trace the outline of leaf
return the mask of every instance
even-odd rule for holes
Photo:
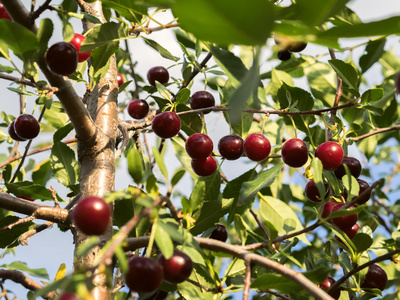
[[[191,91],[187,88],[184,88],[180,90],[176,96],[176,102],[175,100],[176,105],[182,103],[183,103],[189,100]]]
[[[161,172],[168,182],[168,173],[166,167],[164,163],[164,160],[162,156],[158,150],[153,145],[152,150],[155,161],[157,164]]]
[[[357,87],[358,77],[357,72],[354,68],[350,63],[347,63],[337,59],[333,59],[328,61],[331,66],[342,80],[353,89],[357,91]]]
[[[370,89],[364,92],[361,97],[361,103],[363,104],[380,100],[384,95],[384,90],[381,88],[372,88],[374,89]]]
[[[275,179],[278,174],[280,173],[284,163],[282,162],[269,169],[258,174],[253,180],[249,181],[243,183],[242,188],[239,195],[238,204],[240,206],[255,198],[256,194],[262,189],[271,185]]]
[[[10,270],[18,270],[26,273],[33,276],[46,279],[49,279],[49,276],[46,270],[47,269],[42,268],[38,269],[33,269],[29,268],[27,264],[23,262],[17,261],[15,261],[10,264],[0,266],[1,267]]]
[[[141,153],[135,148],[137,147],[131,147],[127,153],[126,155],[128,163],[128,172],[135,182],[137,184],[139,184],[142,180],[144,175],[144,171],[143,160]]]
[[[278,290],[284,293],[296,293],[302,290],[302,287],[301,287],[293,281],[278,274],[271,273],[265,274],[257,277],[251,284],[251,289],[262,289],[260,290],[274,289]]]
[[[75,158],[75,152],[69,147],[65,144],[61,142],[55,142],[52,147],[50,157],[52,169],[60,183],[67,187],[76,184],[78,177],[78,166],[77,162]]]
[[[125,23],[118,23],[110,22],[95,27],[82,43],[80,50],[82,52],[87,52],[87,53],[96,48],[102,46],[109,44],[118,44],[121,39],[127,39],[129,36],[128,28]]]
[[[138,1],[126,0],[101,0],[104,6],[108,8],[113,9],[118,12],[118,13],[129,21],[131,22],[138,23],[141,18],[141,15],[147,14],[147,9],[142,5],[137,5],[136,2]],[[142,1],[145,3],[148,1]],[[146,4],[150,6],[150,3]],[[164,1],[162,2],[166,2],[168,1]],[[154,2],[154,0],[151,1]]]
[[[174,247],[172,240],[168,233],[164,227],[163,222],[158,221],[156,225],[157,227],[156,226],[155,240],[158,247],[165,258],[168,259],[173,255]],[[153,226],[155,225],[154,223]]]
[[[37,36],[31,31],[20,24],[16,22],[10,22],[0,18],[0,41],[1,41],[7,44],[8,48],[12,50],[17,56],[22,56],[25,60],[30,58],[29,54],[36,51],[39,47],[39,42]]]
[[[108,67],[110,63],[109,59],[112,55],[118,51],[119,47],[118,41],[114,42],[111,42],[94,49],[90,56],[91,60],[90,73],[94,77],[96,81],[104,77],[108,70]]]
[[[90,14],[84,12],[83,14],[85,19],[90,22],[94,24],[102,24],[102,22],[96,17]]]
[[[364,73],[376,62],[381,58],[384,51],[384,47],[386,43],[386,38],[382,38],[377,40],[369,42],[365,49],[366,53],[362,55],[359,59],[359,64],[361,68],[362,73]]]
[[[172,8],[173,14],[178,18],[182,28],[192,33],[199,39],[214,42],[221,45],[235,44],[254,45],[263,45],[271,32],[274,20],[274,7],[271,2],[260,0],[252,0],[251,5],[241,0],[221,0],[217,1],[211,0],[199,0],[193,1],[177,0]],[[246,18],[245,23],[243,18]]]
[[[4,249],[7,248],[11,248],[17,246],[19,243],[18,239],[20,235],[27,231],[33,224],[34,223],[30,221],[14,226],[12,229],[0,231],[0,248]],[[3,227],[11,224],[21,219],[17,217],[9,215],[0,220],[0,228],[4,228]]]
[[[179,183],[179,182],[185,174],[186,172],[184,168],[183,167],[178,169],[174,172],[174,173],[171,180],[171,186],[173,187]]]
[[[52,195],[50,191],[48,189],[41,185],[28,181],[22,181],[24,182],[8,183],[6,185],[8,192],[13,194],[17,196],[21,195],[34,199],[39,199],[44,201],[48,200],[52,200]]]
[[[40,20],[40,25],[37,33],[37,37],[39,44],[38,51],[36,55],[39,58],[43,56],[46,51],[48,47],[48,42],[51,37],[53,32],[54,26],[51,20],[47,18]]]
[[[66,271],[66,265],[63,263],[62,263],[59,268],[57,272],[54,280],[58,280],[65,277]]]
[[[155,81],[157,90],[162,97],[167,100],[171,101],[171,97],[170,93],[166,87],[162,84],[157,81]]]
[[[45,186],[48,181],[49,181],[53,174],[51,167],[50,159],[46,159],[46,160],[36,165],[33,171],[32,172],[32,181],[39,185]]]
[[[173,56],[170,52],[155,41],[147,38],[144,38],[142,35],[142,37],[146,43],[147,44],[160,53],[161,56],[167,59],[169,59],[176,62],[179,61],[179,57],[177,57]]]
[[[247,238],[247,233],[245,225],[244,225],[245,223],[241,216],[237,214],[234,219],[235,230],[238,235],[238,236],[242,243],[242,245],[245,245]]]
[[[181,130],[183,131],[189,136],[195,133],[201,132],[202,128],[202,122],[200,116],[197,114],[183,114],[185,115],[180,115],[179,117],[181,121]],[[186,111],[191,110],[187,105],[179,104],[177,107],[177,112]]]
[[[365,233],[357,233],[353,239],[352,240],[352,241],[354,244],[358,253],[361,253],[369,249],[373,242],[373,240],[370,235],[369,235]]]
[[[309,25],[316,26],[320,25],[326,21],[337,13],[344,8],[350,0],[327,0],[323,1],[315,0],[298,0],[296,2],[295,11],[296,17],[303,21],[304,23]]]

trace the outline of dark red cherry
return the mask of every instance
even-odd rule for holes
[[[159,288],[162,283],[163,279],[163,268],[159,262],[145,257],[141,257],[135,256],[129,260],[129,269],[125,277],[126,285],[133,291],[140,293],[148,293],[153,292]]]
[[[360,205],[361,205],[367,202],[371,197],[372,191],[367,192],[367,193],[362,196],[360,196],[363,192],[369,188],[370,186],[367,182],[361,179],[357,179],[357,181],[359,185],[359,195],[357,198],[356,203]]]
[[[332,208],[338,203],[336,202],[330,201],[326,201],[323,206],[320,207],[320,209],[321,217],[325,219],[326,218],[331,214],[332,210]],[[331,220],[327,221],[330,222],[331,222]]]
[[[244,142],[242,138],[240,136],[236,135],[228,135],[223,137],[219,140],[218,147],[219,153],[220,153],[222,157],[228,160],[235,160],[241,157],[243,153],[244,149],[244,145],[243,147]]]
[[[366,289],[371,289],[375,288],[380,290],[383,291],[386,287],[388,280],[388,278],[386,272],[381,267],[376,264],[373,264],[369,266],[367,273],[363,282],[361,285],[361,288]]]
[[[162,265],[164,274],[164,280],[174,284],[180,283],[186,280],[190,275],[193,269],[193,263],[189,256],[182,252],[178,250],[174,250],[173,256],[167,259],[161,254],[158,260],[161,265]]]
[[[293,46],[289,49],[292,52],[300,52],[304,50],[306,48],[307,44],[308,43],[300,42],[295,42]]]
[[[23,114],[19,116],[18,116],[14,124],[14,128],[16,135],[22,139],[29,140],[34,138],[37,137],[40,131],[40,126],[39,122],[35,119],[35,117],[29,114]]]
[[[76,295],[72,293],[66,292],[65,292],[61,294],[59,298],[57,298],[55,299],[62,300],[79,300],[80,298]]]
[[[216,160],[211,156],[206,157],[208,158],[200,159],[192,159],[191,164],[193,171],[199,176],[205,177],[210,176],[217,170],[218,166]]]
[[[343,229],[347,229],[353,227],[356,223],[358,219],[358,215],[357,213],[349,215],[332,218],[331,220],[332,224],[343,230]],[[345,205],[345,203],[337,203],[336,205],[332,207],[331,212],[332,213],[337,211],[342,208],[341,207]],[[351,206],[345,210],[349,210],[347,211],[354,209],[354,206]]]
[[[341,164],[334,172],[335,176],[339,179],[341,179],[346,173],[344,166],[346,164],[350,172],[353,177],[357,178],[361,175],[362,168],[361,164],[359,160],[353,157],[344,156]]]
[[[4,7],[3,4],[0,3],[0,19],[7,19],[11,21],[12,20],[8,13]]]
[[[295,138],[287,140],[284,144],[283,144],[281,152],[281,156],[284,163],[294,168],[298,168],[304,165],[308,160],[308,149],[306,144],[300,139]]]
[[[166,138],[170,138],[174,136],[179,132],[181,127],[181,123],[180,119],[176,113],[175,112],[167,111],[156,115],[152,122],[152,128],[155,134],[160,137],[166,139]]]
[[[119,87],[125,82],[125,81],[123,77],[120,73],[117,73],[117,83]]]
[[[14,124],[15,126],[15,120],[13,120],[10,124],[8,128],[8,133],[11,138],[16,141],[25,141],[28,139],[24,139],[20,137],[16,134]]]
[[[213,150],[213,143],[211,139],[208,135],[199,133],[194,133],[196,134],[193,134],[186,140],[185,147],[187,154],[193,159],[204,159],[211,155]]]
[[[322,290],[323,289],[328,292],[331,287],[336,283],[336,279],[335,281],[332,277],[327,277],[324,281],[319,284],[319,286]],[[338,289],[331,294],[331,296],[335,299],[339,299],[341,291]]]
[[[227,230],[225,226],[221,224],[217,224],[217,225],[216,229],[213,230],[210,236],[211,240],[212,239],[218,240],[222,242],[226,242],[227,238],[228,238],[228,234]]]
[[[152,296],[149,297],[151,298],[146,298],[146,300],[162,300],[166,299],[169,293],[165,291],[159,290],[160,291],[156,291]]]
[[[167,69],[161,66],[155,66],[157,67],[152,67],[152,68],[148,70],[147,77],[148,80],[151,86],[156,86],[155,81],[157,81],[163,84],[167,83],[169,80],[169,73]]]
[[[337,169],[339,167],[343,160],[344,154],[342,147],[337,143],[335,142],[330,141],[323,143],[318,146],[315,152],[315,157],[319,158],[320,159],[324,169],[329,171]]]
[[[190,101],[190,106],[193,110],[195,109],[199,109],[211,107],[215,106],[215,100],[212,94],[206,91],[197,91],[191,96]],[[210,112],[211,111],[205,111],[202,113],[206,114]]]
[[[91,54],[91,52],[87,53],[81,53],[80,50],[82,42],[87,38],[81,34],[75,33],[72,40],[70,42],[76,49],[78,52],[78,63],[86,61],[90,56]]]
[[[252,133],[254,134],[251,134],[245,139],[244,144],[244,152],[249,159],[255,161],[261,161],[268,157],[269,154],[271,150],[271,145],[269,141],[264,135],[256,133]]]
[[[278,59],[282,61],[286,61],[290,59],[292,54],[291,53],[290,51],[286,50],[281,50],[279,51],[278,51],[277,55]]]
[[[322,199],[319,192],[314,180],[311,180],[306,184],[305,189],[305,194],[308,199],[313,202],[320,202],[323,200]],[[325,192],[324,199],[329,194],[330,188],[329,184],[325,181],[324,182]]]
[[[342,229],[342,230],[349,238],[351,240],[353,239],[359,230],[360,228],[360,227],[357,223],[352,226],[353,227],[347,228]],[[335,236],[335,239],[338,241],[343,243],[343,242],[339,237]]]
[[[78,64],[78,53],[76,49],[72,44],[65,42],[60,42],[51,46],[48,50],[46,55],[46,59],[47,65],[52,72],[59,75],[68,76],[75,72]]]
[[[128,105],[127,109],[130,116],[135,119],[142,119],[146,117],[149,111],[149,104],[144,100],[140,99],[136,99],[136,100],[131,101]]]

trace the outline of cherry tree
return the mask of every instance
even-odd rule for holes
[[[396,90],[400,90],[398,74],[400,60],[387,45],[399,33],[400,16],[364,23],[349,6],[349,0],[331,1],[307,0],[288,1],[254,0],[248,2],[237,0],[114,0],[84,0],[42,1],[0,0],[0,77],[17,100],[9,105],[18,108],[19,114],[2,111],[1,143],[0,244],[4,255],[10,255],[15,247],[28,247],[28,240],[56,227],[72,236],[74,243],[74,267],[69,274],[62,264],[54,280],[49,280],[45,269],[33,269],[22,261],[0,265],[1,299],[12,299],[14,293],[6,286],[11,280],[27,289],[27,299],[230,299],[234,293],[245,299],[367,299],[378,296],[393,300],[398,296],[397,258],[400,251],[397,230],[400,218],[399,205],[395,200],[398,187],[399,108]],[[146,58],[135,55],[133,44],[139,40],[164,58],[162,66],[149,65],[145,73],[137,72],[137,63]],[[175,39],[164,45],[151,38],[154,33],[173,32]],[[123,171],[130,176],[125,188],[116,190],[116,174]],[[168,50],[170,42],[179,45],[179,57]],[[49,41],[56,35],[56,28],[61,28],[62,35],[55,44]],[[56,189],[48,183],[55,179],[63,189]],[[373,74],[379,82],[369,83],[368,74]],[[172,17],[168,22],[159,16],[167,12]],[[178,164],[171,169],[171,155]]]

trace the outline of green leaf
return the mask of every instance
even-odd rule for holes
[[[22,56],[25,60],[29,58],[29,54],[32,54],[32,52],[36,52],[39,46],[38,38],[34,33],[20,24],[16,22],[10,22],[4,19],[0,19],[0,41],[1,41],[7,44],[8,48],[12,50],[17,56]]]
[[[372,88],[374,89],[370,89],[364,92],[361,97],[361,103],[363,104],[380,100],[384,95],[384,90],[381,88]]]
[[[251,284],[251,289],[262,289],[260,290],[274,289],[278,290],[284,293],[297,293],[303,289],[293,281],[279,274],[269,273],[270,274],[265,274],[257,277]]]
[[[141,18],[141,15],[147,14],[147,9],[142,5],[136,5],[137,1],[127,0],[101,0],[101,1],[106,8],[114,9],[116,11],[122,16],[131,22],[138,23]],[[148,1],[143,1],[143,4],[146,4],[146,2]],[[150,3],[149,3],[146,5],[150,5]]]
[[[158,221],[156,225],[157,227],[156,226],[155,240],[158,247],[165,258],[168,259],[172,256],[174,250],[174,246],[172,240],[164,226],[163,222]],[[153,226],[155,225],[154,223]]]
[[[54,100],[50,109],[46,109],[44,114],[44,118],[47,122],[48,127],[47,125],[45,128],[52,131],[56,130],[67,125],[68,118],[60,102],[55,101]],[[43,126],[43,123],[40,125]]]
[[[173,56],[170,52],[155,41],[147,38],[144,38],[142,35],[142,37],[146,43],[147,44],[157,51],[159,52],[162,57],[176,62],[179,61],[179,57],[177,57]]]
[[[45,186],[48,181],[49,181],[53,174],[51,167],[51,164],[50,159],[46,159],[46,160],[36,165],[32,173],[32,181],[39,185]]]
[[[162,97],[167,100],[171,101],[171,97],[170,93],[166,87],[162,84],[157,81],[155,81],[157,90]]]
[[[90,22],[94,24],[101,24],[102,22],[96,17],[90,14],[84,12],[83,14],[85,19]]]
[[[186,172],[184,168],[183,167],[178,169],[174,172],[174,173],[171,180],[171,186],[173,187],[179,183],[179,182],[185,174]]]
[[[364,73],[376,62],[381,58],[384,51],[384,47],[386,43],[386,38],[382,38],[377,40],[369,42],[365,49],[366,53],[361,56],[359,60],[359,64],[361,68],[362,73]]]
[[[11,193],[18,197],[20,195],[28,197],[34,199],[39,199],[44,201],[48,200],[52,200],[52,195],[50,191],[48,189],[41,185],[28,181],[22,181],[24,182],[8,183],[6,184],[7,190]]]
[[[355,90],[357,90],[357,86],[358,78],[357,72],[354,68],[350,63],[347,63],[337,59],[333,59],[328,61],[331,66],[342,80],[350,87]]]
[[[179,104],[184,103],[189,100],[191,91],[187,88],[184,88],[180,90],[176,96],[176,102],[175,100],[176,105]]]
[[[278,174],[280,173],[284,163],[282,162],[269,169],[258,174],[255,178],[250,181],[244,182],[241,190],[239,195],[238,204],[240,206],[255,198],[256,194],[262,189],[271,185],[275,179]]]
[[[23,262],[17,261],[16,261],[9,264],[0,266],[0,267],[5,268],[9,270],[17,270],[28,273],[30,275],[41,278],[48,279],[49,279],[49,276],[46,270],[47,269],[42,268],[38,269],[33,269],[29,268],[27,264]]]
[[[117,23],[109,22],[111,23],[106,23],[95,27],[82,43],[80,50],[82,52],[89,52],[94,49],[101,46],[108,44],[112,44],[116,43],[117,45],[121,39],[127,39],[129,36],[128,28],[125,23]]]
[[[142,180],[144,175],[144,171],[143,160],[141,153],[135,148],[137,147],[134,147],[130,148],[126,155],[128,163],[128,171],[131,177],[132,177],[136,184],[139,184]]]
[[[60,183],[67,187],[76,184],[78,177],[78,166],[77,162],[75,158],[75,152],[69,147],[65,144],[61,142],[55,142],[51,150],[50,161],[51,159],[51,166],[53,171]]]
[[[257,0],[252,0],[251,5],[241,0],[221,0],[217,1],[211,0],[199,0],[193,1],[177,0],[172,9],[174,15],[179,18],[179,22],[182,28],[192,33],[200,39],[210,41],[222,45],[234,44],[257,45],[263,45],[269,36],[273,26],[274,18],[274,6],[269,1]],[[245,16],[246,21],[242,20]]]
[[[341,10],[343,9],[350,0],[327,0],[323,1],[315,0],[297,0],[295,8],[296,17],[303,21],[305,23],[313,26],[317,26],[322,24]]]
[[[155,161],[157,164],[161,172],[168,182],[168,173],[166,167],[164,163],[164,160],[162,156],[158,150],[153,145],[152,150]]]
[[[21,235],[22,234],[28,230],[32,225],[34,224],[30,221],[14,226],[12,229],[4,230],[0,231],[0,248],[2,249],[7,248],[11,248],[17,246],[19,242],[18,239]],[[4,228],[2,227],[12,224],[17,221],[21,219],[17,217],[8,215],[4,218],[0,220],[0,228]]]
[[[46,51],[48,46],[48,42],[51,37],[53,32],[54,26],[51,20],[47,18],[44,19],[41,19],[39,28],[37,34],[37,38],[39,42],[39,48],[37,54],[36,54],[38,59],[39,58],[43,56]]]
[[[86,239],[77,247],[76,254],[79,257],[83,257],[87,255],[95,246],[99,245],[100,241],[99,237],[97,236],[90,236]]]
[[[183,114],[185,115],[180,115],[179,117],[181,121],[181,130],[183,131],[189,136],[195,133],[201,132],[202,128],[202,122],[200,116],[197,114]],[[177,112],[192,110],[187,105],[179,104],[177,107]]]
[[[104,77],[108,70],[110,62],[110,58],[113,54],[117,52],[119,48],[119,42],[117,41],[115,42],[111,42],[94,49],[90,56],[91,60],[90,72],[96,81]]]
[[[313,179],[317,187],[320,196],[321,195],[326,195],[325,191],[325,187],[323,181],[322,175],[323,169],[322,162],[317,158],[312,159],[311,168]],[[321,201],[324,201],[326,199],[321,199]]]
[[[189,204],[190,212],[192,212],[196,210],[204,200],[205,192],[205,188],[206,184],[205,181],[198,180],[194,186],[191,194],[189,198]]]
[[[351,240],[354,244],[358,253],[361,253],[369,249],[373,242],[372,238],[367,234],[365,233],[357,233],[355,237]]]
[[[245,245],[247,238],[247,233],[245,223],[243,219],[240,215],[236,214],[234,220],[235,230],[238,235],[238,236],[242,243],[242,245]]]

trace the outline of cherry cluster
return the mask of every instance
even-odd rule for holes
[[[0,19],[7,19],[11,21],[12,20],[8,13],[4,7],[3,4],[0,3]]]
[[[277,34],[275,34],[274,39],[275,43],[281,50],[277,52],[277,56],[280,60],[285,61],[286,61],[290,59],[293,52],[299,52],[303,51],[306,47],[307,43],[299,41],[295,41],[291,40],[284,36]]]

